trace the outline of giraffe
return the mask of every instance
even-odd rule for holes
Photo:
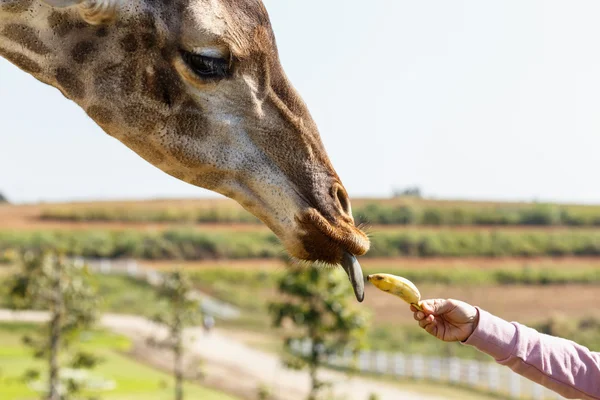
[[[287,78],[280,63],[276,41],[267,12],[261,0],[0,0],[0,55],[41,82],[55,87],[67,98],[77,103],[102,130],[169,175],[233,199],[261,220],[275,233],[291,256],[299,260],[316,261],[342,266],[347,273],[359,302],[365,297],[363,275],[356,257],[366,254],[370,246],[368,236],[355,224],[348,195],[323,146],[318,129],[302,99]]]

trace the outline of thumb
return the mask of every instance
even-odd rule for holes
[[[443,299],[432,299],[428,300],[421,301],[420,305],[427,314],[440,315],[444,314],[452,310],[454,306],[451,301]]]

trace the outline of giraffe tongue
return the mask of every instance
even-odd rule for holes
[[[364,280],[362,270],[360,265],[358,261],[355,256],[344,250],[342,261],[342,266],[349,278],[353,288],[356,297],[359,302],[362,302],[364,299]]]

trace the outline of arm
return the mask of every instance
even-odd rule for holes
[[[491,356],[500,364],[507,366],[517,373],[556,392],[565,397],[588,400],[600,400],[600,353],[593,353],[588,349],[571,341],[543,334],[517,323],[510,323],[492,315],[485,311],[460,301],[436,299],[421,302],[424,313],[410,306],[419,325],[432,335],[444,341],[459,341],[466,345],[470,345]]]
[[[507,366],[517,373],[554,391],[567,398],[586,399],[600,399],[600,353],[594,353],[586,348],[571,341],[543,334],[517,323],[510,323],[492,315],[484,310],[479,309],[479,323],[473,332],[463,344],[470,345],[491,356],[500,364]]]

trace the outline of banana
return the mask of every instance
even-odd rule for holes
[[[367,276],[367,280],[379,289],[383,291],[397,296],[421,311],[423,311],[420,305],[421,295],[417,287],[412,282],[405,278],[396,276],[389,274],[375,274]]]

